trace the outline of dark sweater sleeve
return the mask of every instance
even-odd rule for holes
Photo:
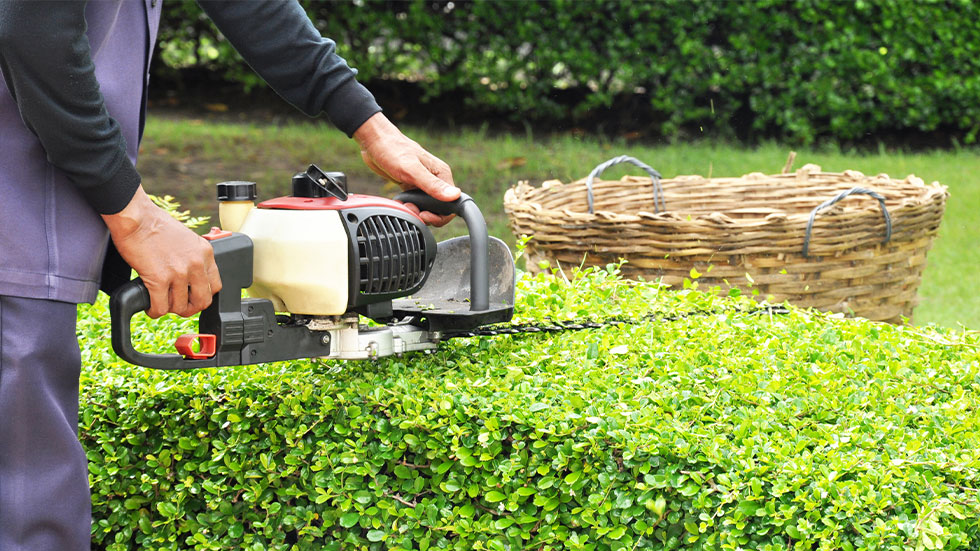
[[[38,137],[51,163],[66,173],[87,200],[101,214],[114,214],[126,206],[140,184],[140,176],[126,154],[126,144],[117,122],[108,115],[95,73],[85,26],[85,2],[72,0],[43,2],[0,0],[0,71],[27,127]]]
[[[381,110],[371,93],[355,79],[356,72],[336,53],[336,43],[320,35],[297,1],[263,0],[236,2],[221,0],[197,0],[199,4],[219,29],[252,68],[283,98],[308,115],[315,116],[323,113],[341,130],[350,136],[371,116]]]

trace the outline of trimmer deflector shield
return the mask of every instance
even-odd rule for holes
[[[394,300],[392,304],[395,317],[413,317],[412,323],[433,331],[458,330],[465,331],[485,325],[509,321],[513,315],[516,272],[512,254],[504,242],[494,237],[489,237],[487,266],[489,294],[489,305],[487,309],[471,310],[471,248],[469,235],[451,239],[438,243],[435,263],[424,286],[411,297]]]

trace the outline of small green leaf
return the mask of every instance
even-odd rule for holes
[[[177,507],[173,503],[167,502],[159,502],[157,505],[157,509],[160,514],[166,517],[171,518],[176,517],[178,513]]]
[[[358,523],[360,516],[357,512],[350,512],[342,515],[339,520],[341,526],[345,528],[350,528],[354,526]]]
[[[242,537],[244,533],[244,527],[242,523],[237,522],[228,527],[228,535],[233,538],[238,539]]]
[[[450,492],[456,492],[460,490],[461,486],[457,482],[453,481],[447,481],[442,484],[445,491]]]
[[[690,497],[696,494],[700,491],[700,486],[692,482],[690,482],[679,489],[679,493],[680,493],[686,497]]]
[[[124,507],[128,510],[135,510],[140,508],[146,501],[146,499],[142,497],[133,497],[127,498],[124,502]]]
[[[597,343],[593,342],[588,344],[586,355],[586,359],[593,360],[598,358],[599,354],[599,348]]]
[[[666,508],[666,499],[662,496],[658,496],[650,508],[658,517],[662,517]]]

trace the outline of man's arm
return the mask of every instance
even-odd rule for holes
[[[350,137],[370,117],[381,110],[372,94],[356,80],[356,73],[336,52],[336,43],[320,35],[299,3],[294,1],[270,0],[239,2],[229,2],[225,0],[197,0],[200,6],[250,66],[283,98],[309,116],[324,114],[335,125]]]
[[[95,69],[85,31],[85,2],[71,1],[43,2],[0,0],[0,71],[19,108],[24,123],[39,139],[51,163],[66,173],[91,205],[101,214],[113,214],[126,206],[140,184],[140,176],[126,154],[126,145],[117,122],[108,116],[95,74]]]
[[[230,2],[219,0],[197,0],[219,29],[249,64],[278,94],[308,115],[314,116],[323,113],[340,129],[356,140],[361,147],[363,160],[373,171],[385,178],[399,183],[404,189],[420,188],[439,200],[452,201],[459,197],[460,191],[454,184],[450,167],[445,163],[402,134],[384,115],[370,92],[355,79],[356,72],[336,53],[335,43],[319,34],[298,2],[277,0]],[[421,216],[426,222],[437,226],[444,224],[453,217],[423,212]]]
[[[85,2],[71,0],[43,2],[0,0],[0,68],[7,87],[16,102],[24,123],[38,138],[52,164],[63,171],[107,224],[114,243],[124,258],[143,278],[150,293],[151,306],[147,313],[155,318],[169,312],[187,316],[206,308],[221,285],[211,248],[206,242],[152,203],[142,190],[139,175],[126,153],[126,145],[117,122],[108,115],[95,73],[85,26]]]

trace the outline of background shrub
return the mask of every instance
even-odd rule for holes
[[[403,115],[425,101],[458,106],[451,114],[465,118],[506,117],[514,121],[564,127],[587,123],[600,129],[640,131],[654,137],[709,136],[750,140],[773,137],[806,144],[830,137],[848,142],[910,135],[975,143],[980,123],[980,4],[966,0],[923,2],[916,0],[817,0],[728,2],[677,0],[622,2],[615,0],[468,1],[416,0],[401,3],[384,0],[303,1],[321,32],[338,40],[340,53],[359,69],[362,79],[386,99],[386,108]],[[249,89],[262,85],[213,30],[192,0],[168,3],[156,68],[158,78],[173,80],[184,70],[195,67],[217,72]],[[392,84],[410,83],[410,93],[392,93]]]
[[[518,320],[660,313],[673,318],[558,335],[469,339],[445,342],[437,352],[368,362],[299,361],[182,373],[155,372],[121,364],[109,351],[106,304],[83,308],[78,322],[84,348],[82,439],[91,461],[96,549],[299,550],[326,549],[709,549],[713,550],[980,549],[980,340],[976,334],[876,324],[792,309],[787,315],[752,314],[753,302],[620,280],[613,268],[574,277],[523,276],[518,287]],[[192,331],[191,321],[138,320],[139,349],[165,351],[178,333]]]

